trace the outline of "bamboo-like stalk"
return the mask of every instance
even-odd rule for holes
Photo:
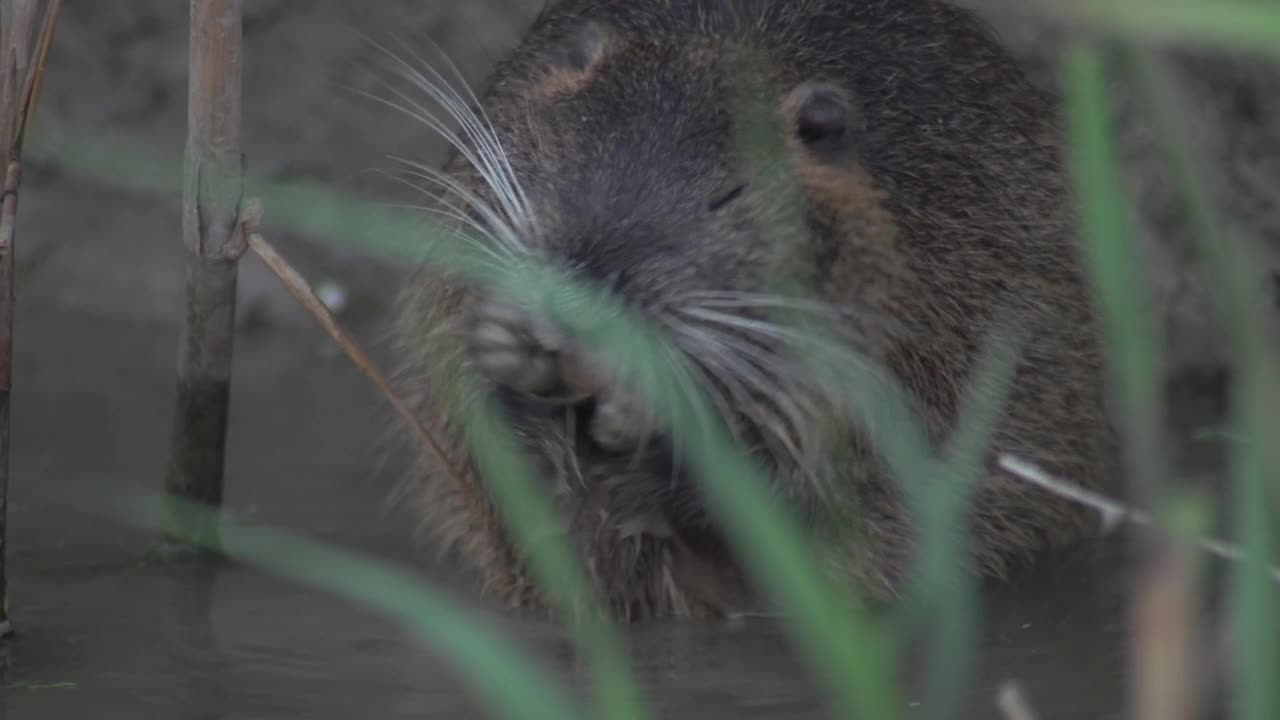
[[[22,176],[21,156],[24,142],[36,109],[53,35],[61,8],[61,0],[52,0],[46,7],[33,55],[31,45],[41,3],[37,0],[10,0],[3,5],[4,35],[0,39],[0,167],[4,168],[2,199],[0,203],[0,639],[12,631],[9,613],[6,558],[8,494],[10,467],[10,403],[12,384],[13,322],[15,297],[14,278],[18,197]]]
[[[184,178],[183,240],[188,249],[185,292],[186,311],[181,332],[177,373],[177,397],[165,483],[169,495],[216,508],[222,505],[226,441],[232,360],[239,243],[235,243],[243,182],[243,161],[241,145],[242,0],[191,0],[187,139]],[[216,542],[217,528],[175,508],[170,514],[169,540],[204,536]]]

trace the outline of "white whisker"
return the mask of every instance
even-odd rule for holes
[[[522,215],[519,209],[512,206],[510,202],[510,193],[503,180],[493,177],[493,170],[486,160],[477,155],[475,149],[464,141],[426,108],[403,92],[388,85],[388,89],[406,104],[361,91],[367,97],[374,101],[401,112],[426,125],[442,137],[461,154],[474,167],[479,171],[481,177],[494,191],[512,222],[518,223]]]
[[[717,309],[737,309],[772,308],[794,310],[827,315],[840,315],[840,310],[824,302],[805,298],[781,296],[759,293],[752,293],[733,291],[690,291],[679,295],[676,302],[691,301],[695,306]]]
[[[783,370],[783,364],[789,362],[778,354],[777,347],[761,342],[760,338],[776,340],[779,333],[761,332],[766,328],[777,329],[768,324],[713,312],[715,322],[690,323],[684,320],[669,323],[682,340],[688,354],[703,377],[715,379],[709,384],[722,386],[738,409],[736,414],[750,420],[763,439],[772,442],[819,491],[827,491],[812,464],[812,455],[802,447],[808,419],[818,416],[818,410],[808,398],[806,391],[789,380],[791,375]],[[727,319],[747,321],[746,326],[723,320]],[[747,333],[724,332],[744,328],[752,331]]]
[[[473,101],[475,109],[470,106],[454,86],[438,71],[405,44],[405,50],[422,69],[416,67],[397,54],[375,43],[378,48],[396,64],[407,81],[422,90],[459,124],[464,135],[471,141],[471,145],[466,144],[433,113],[395,88],[387,87],[413,109],[387,103],[425,123],[441,134],[470,161],[499,198],[504,210],[518,227],[526,225],[532,220],[527,197],[519,183],[493,126],[474,93],[443,50],[435,48],[448,64]]]
[[[483,217],[496,239],[501,240],[514,254],[525,254],[527,250],[519,235],[495,209],[442,170],[414,161],[395,157],[391,159],[402,163],[419,173],[421,179],[434,181],[457,195]]]
[[[416,208],[435,212],[455,220],[474,230],[484,238],[490,240],[509,259],[514,259],[522,248],[518,247],[513,248],[510,241],[504,242],[503,235],[468,214],[455,204],[424,188],[411,182],[408,178],[421,180],[432,183],[448,192],[450,188],[444,186],[446,181],[453,181],[448,176],[440,173],[434,175],[413,171],[402,171],[409,178],[399,177],[388,172],[389,177],[411,188],[433,197],[434,202],[444,209],[438,209],[427,206],[411,206]],[[490,208],[487,215],[493,216],[497,213]],[[486,213],[477,206],[477,212]],[[475,208],[476,202],[472,201],[471,205]],[[510,232],[505,236],[510,238]]]
[[[675,310],[678,313],[709,324],[717,325],[781,342],[794,344],[801,348],[819,348],[827,350],[837,349],[840,344],[811,332],[804,332],[798,329],[763,320],[750,318],[702,307],[685,307]]]
[[[436,43],[430,42],[448,66],[461,87],[465,89],[470,101],[469,108],[466,102],[461,102],[466,115],[475,119],[480,129],[477,133],[485,137],[491,142],[494,149],[494,155],[503,165],[512,188],[514,196],[521,208],[523,216],[530,221],[534,219],[529,210],[528,199],[523,188],[517,178],[499,139],[496,131],[481,101],[456,65],[447,54]],[[417,60],[431,70],[442,83],[460,101],[464,100],[452,84],[410,50]]]

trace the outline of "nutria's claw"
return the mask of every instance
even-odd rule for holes
[[[588,429],[591,439],[605,451],[620,452],[638,449],[647,440],[653,429],[652,419],[644,402],[622,385],[616,384],[600,398]]]

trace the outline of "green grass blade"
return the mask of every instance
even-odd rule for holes
[[[913,573],[912,585],[917,597],[926,601],[936,622],[926,707],[930,717],[940,720],[950,716],[972,686],[976,673],[974,660],[980,626],[980,602],[977,575],[968,552],[967,521],[976,489],[989,470],[992,438],[1012,387],[1024,339],[1016,327],[1013,332],[996,334],[987,343],[978,361],[953,432],[936,464],[939,473],[935,489],[914,501],[923,520],[923,548]]]
[[[206,549],[218,550],[246,564],[340,595],[396,620],[424,644],[442,651],[463,673],[474,695],[500,717],[525,720],[567,720],[584,717],[555,677],[544,672],[536,662],[485,623],[422,582],[386,564],[346,550],[268,530],[230,523],[217,512],[183,500],[158,499],[125,505],[123,516],[126,520],[155,530],[165,527],[167,503],[180,505],[191,517],[202,516],[200,527],[220,526],[220,543],[209,536],[191,536],[185,539]]]
[[[1076,2],[1031,3],[1044,13],[1068,18],[1086,29],[1136,39],[1165,43],[1200,45],[1206,47],[1253,53],[1261,56],[1280,57],[1280,9],[1273,3],[1254,0],[1085,0]]]
[[[513,529],[530,555],[541,585],[556,604],[566,612],[579,643],[585,650],[598,683],[597,696],[602,717],[630,720],[638,720],[648,715],[630,671],[630,664],[622,641],[599,606],[587,580],[582,573],[580,560],[572,554],[570,546],[557,534],[545,535],[541,531],[561,524],[545,492],[540,491],[530,464],[520,451],[493,403],[477,400],[470,408],[466,423],[478,464],[489,485],[497,489],[501,501],[499,505],[507,526]]]
[[[1280,676],[1280,620],[1276,616],[1280,595],[1268,571],[1275,541],[1274,518],[1280,486],[1280,452],[1269,439],[1280,424],[1280,361],[1271,314],[1260,310],[1259,295],[1270,287],[1262,264],[1255,261],[1251,244],[1216,208],[1200,179],[1199,164],[1175,118],[1187,115],[1176,97],[1171,78],[1150,52],[1130,52],[1129,60],[1153,122],[1158,146],[1168,163],[1187,207],[1197,245],[1217,307],[1228,332],[1237,366],[1232,402],[1236,426],[1246,434],[1246,441],[1232,444],[1231,475],[1235,499],[1234,514],[1246,558],[1235,567],[1233,595],[1241,697],[1237,703],[1241,717],[1250,720],[1276,717],[1280,712],[1280,694],[1274,680]]]
[[[1085,45],[1073,46],[1066,62],[1067,122],[1072,159],[1071,170],[1081,214],[1085,254],[1102,320],[1114,397],[1118,400],[1119,421],[1126,450],[1126,469],[1140,496],[1149,501],[1159,497],[1168,471],[1164,442],[1163,341],[1156,318],[1150,317],[1149,282],[1142,276],[1143,262],[1135,243],[1129,241],[1133,230],[1113,146],[1102,56],[1096,49]]]

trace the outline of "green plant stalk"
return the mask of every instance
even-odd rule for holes
[[[1089,0],[1081,2],[1028,2],[1038,11],[1067,18],[1090,30],[1152,41],[1202,45],[1210,48],[1247,52],[1263,56],[1280,57],[1280,14],[1274,4],[1249,0]]]
[[[234,524],[223,519],[203,517],[195,527],[221,527],[218,546],[207,545],[215,536],[208,534],[191,534],[183,539],[273,573],[338,594],[396,620],[424,644],[442,651],[462,670],[475,696],[500,717],[527,720],[572,720],[583,716],[558,681],[487,624],[427,585],[380,561],[338,548],[273,531]],[[166,527],[169,508],[175,503],[193,517],[221,514],[201,504],[183,500],[145,501],[125,504],[122,516],[128,521],[153,529]]]
[[[1163,427],[1164,419],[1162,338],[1149,316],[1148,285],[1140,270],[1145,266],[1130,238],[1132,229],[1112,143],[1102,57],[1097,49],[1078,43],[1070,49],[1066,64],[1067,113],[1073,177],[1081,213],[1087,260],[1102,318],[1114,394],[1119,402],[1126,453],[1126,471],[1131,477],[1139,496],[1155,507],[1169,472],[1164,450]]]
[[[559,534],[547,535],[538,531],[561,526],[545,492],[540,492],[532,468],[501,421],[493,402],[479,400],[471,406],[465,422],[479,468],[490,485],[499,490],[499,507],[507,524],[530,551],[535,571],[548,595],[566,614],[579,643],[586,651],[598,680],[597,698],[602,716],[622,720],[642,720],[648,715],[630,670],[623,643],[599,607],[586,579],[579,570],[580,564]]]
[[[1276,646],[1280,633],[1274,611],[1280,596],[1268,572],[1275,534],[1270,521],[1276,507],[1276,491],[1280,486],[1280,452],[1267,439],[1280,423],[1280,391],[1275,374],[1280,365],[1273,328],[1259,311],[1258,297],[1266,281],[1239,234],[1222,218],[1199,179],[1198,164],[1174,119],[1181,110],[1168,75],[1150,52],[1133,52],[1128,56],[1152,118],[1158,144],[1174,172],[1174,178],[1187,205],[1199,254],[1207,270],[1210,288],[1229,335],[1237,366],[1232,398],[1235,425],[1246,433],[1246,442],[1232,443],[1231,474],[1235,500],[1234,512],[1246,558],[1234,567],[1234,607],[1241,678],[1241,716],[1247,720],[1277,717],[1280,701],[1274,681],[1280,673],[1280,655]]]
[[[913,503],[924,519],[924,545],[912,582],[921,597],[932,597],[938,605],[935,649],[932,659],[927,704],[930,716],[942,720],[956,707],[972,684],[975,672],[973,658],[980,624],[978,586],[968,553],[967,512],[971,507],[974,494],[989,466],[991,440],[1011,389],[1024,338],[1020,331],[1007,336],[1001,333],[990,339],[978,361],[952,436],[935,464],[941,483],[931,493],[917,493]]]
[[[1238,656],[1236,662],[1240,678],[1240,720],[1269,720],[1280,715],[1280,703],[1276,683],[1280,662],[1276,587],[1268,573],[1274,534],[1270,521],[1275,511],[1276,465],[1266,465],[1265,453],[1255,450],[1243,449],[1234,454],[1232,475],[1235,492],[1235,518],[1240,528],[1240,542],[1247,553],[1233,571],[1233,608]],[[1280,401],[1273,383],[1252,378],[1254,382],[1244,382],[1245,389],[1235,394],[1233,404],[1244,406],[1239,414],[1244,426],[1255,432],[1247,446],[1265,444],[1262,433],[1272,431],[1277,427],[1276,407],[1267,404]]]

